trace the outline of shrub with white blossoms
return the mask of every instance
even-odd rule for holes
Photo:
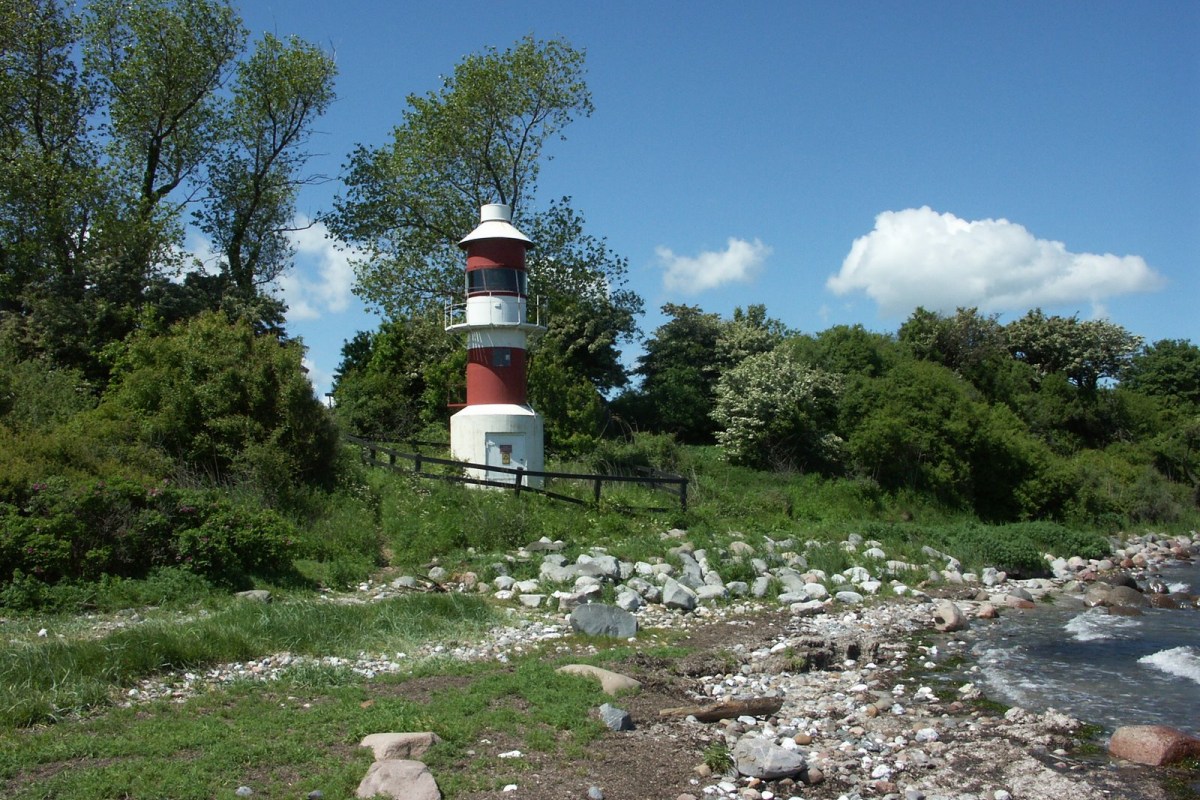
[[[833,431],[842,379],[840,375],[829,373],[800,362],[783,346],[751,356],[723,374],[717,386],[715,407],[711,415],[720,427],[717,438],[730,462],[762,468],[785,469],[823,469],[835,466],[841,459],[843,442]]]

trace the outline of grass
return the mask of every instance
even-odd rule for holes
[[[446,797],[516,783],[529,761],[496,758],[498,753],[511,748],[569,758],[585,758],[587,745],[606,730],[590,712],[606,699],[596,682],[554,672],[557,663],[531,655],[500,669],[493,664],[454,664],[406,677],[384,677],[368,682],[356,675],[332,685],[314,685],[291,677],[268,685],[241,685],[200,695],[181,704],[163,702],[136,708],[110,710],[105,714],[48,727],[0,732],[0,785],[6,798],[92,799],[99,797],[192,799],[230,796],[238,785],[250,785],[260,797],[297,797],[318,789],[328,797],[350,797],[371,761],[370,752],[356,746],[364,735],[383,731],[432,730],[445,741],[424,756]]]
[[[409,650],[432,640],[466,638],[477,634],[495,621],[491,611],[480,599],[468,596],[419,594],[362,606],[347,606],[314,599],[268,604],[233,602],[214,612],[185,619],[173,618],[155,619],[99,638],[85,639],[52,638],[17,639],[0,648],[0,724],[15,726],[58,720],[107,702],[115,689],[126,687],[144,677],[168,670],[193,669],[226,662],[243,661],[279,651],[308,655],[354,655],[360,652],[391,652]]]

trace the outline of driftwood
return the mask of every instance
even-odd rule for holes
[[[761,698],[732,699],[705,706],[692,706],[662,709],[659,713],[660,717],[682,717],[693,716],[700,722],[714,722],[718,720],[743,716],[768,716],[780,711],[784,699],[776,697],[759,697]]]

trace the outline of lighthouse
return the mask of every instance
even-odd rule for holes
[[[529,321],[526,252],[534,244],[512,224],[511,207],[501,204],[482,205],[479,225],[458,243],[466,252],[466,302],[451,307],[445,330],[466,333],[468,356],[466,372],[466,406],[450,417],[451,449],[454,458],[481,466],[544,471],[544,430],[542,418],[528,405],[526,373],[527,336],[546,330],[541,324]],[[514,483],[517,476],[510,472],[479,468],[467,469],[467,476],[497,482]],[[524,479],[525,485],[541,487],[541,477]]]

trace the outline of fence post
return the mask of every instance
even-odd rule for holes
[[[684,478],[680,484],[681,511],[686,512],[687,510],[687,495],[688,479]]]
[[[601,494],[602,480],[600,477],[597,477],[594,482],[594,503],[599,506]]]
[[[515,478],[515,483],[514,490],[515,494],[519,495],[522,489],[522,485],[524,477],[524,467],[517,467]]]
[[[420,473],[422,469],[422,455],[416,452],[414,460],[414,473]]]

